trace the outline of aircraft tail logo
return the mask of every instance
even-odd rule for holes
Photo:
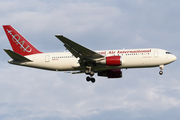
[[[12,47],[14,52],[15,52],[23,56],[34,54],[41,53],[43,53],[39,51],[30,43],[19,33],[11,26],[9,25],[3,25],[3,27],[7,36]]]

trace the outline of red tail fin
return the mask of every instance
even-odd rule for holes
[[[3,25],[3,27],[7,36],[12,47],[14,52],[15,52],[23,56],[34,54],[41,53],[43,53],[39,51],[30,43],[19,33],[10,25]]]

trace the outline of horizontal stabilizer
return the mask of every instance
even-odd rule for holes
[[[17,61],[28,62],[33,62],[27,58],[23,56],[8,49],[4,49],[4,50],[13,60]]]

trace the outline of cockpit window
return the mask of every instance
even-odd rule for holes
[[[173,54],[170,52],[166,52],[166,54]]]

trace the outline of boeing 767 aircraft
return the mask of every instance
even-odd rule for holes
[[[4,50],[12,59],[8,61],[11,64],[36,68],[48,70],[59,71],[71,71],[72,74],[84,73],[87,75],[86,80],[94,83],[96,78],[93,78],[94,73],[98,73],[96,75],[111,78],[121,78],[122,74],[121,69],[135,68],[158,67],[160,68],[159,74],[162,75],[164,66],[176,60],[176,56],[172,54],[167,50],[151,48],[143,49],[133,49],[111,50],[106,50],[94,51],[87,48],[67,38],[62,35],[55,35],[60,41],[64,43],[64,46],[70,51],[67,52],[44,53],[38,50],[30,43],[19,33],[10,25],[3,25],[3,27],[11,45],[13,50],[5,49]]]

